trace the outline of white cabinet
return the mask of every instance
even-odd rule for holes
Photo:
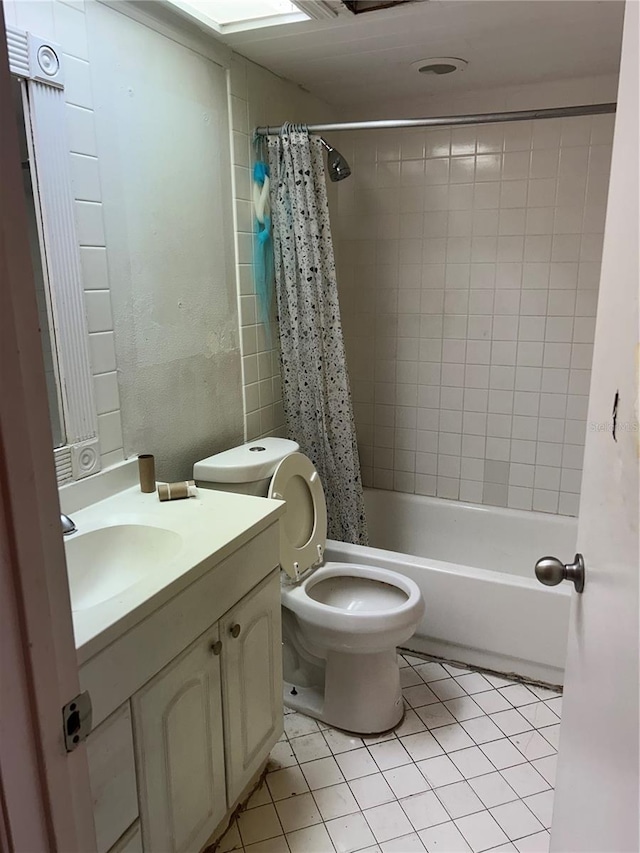
[[[135,731],[139,797],[144,850],[166,853],[200,850],[226,812],[221,680],[218,625],[198,639],[182,654],[162,670],[132,698]]]
[[[87,751],[97,844],[97,853],[104,853],[116,843],[138,816],[138,807],[131,714],[128,701],[91,732],[87,741]]]
[[[279,571],[274,571],[234,606],[222,618],[132,696],[138,788],[143,846],[145,853],[198,853],[268,756],[282,729],[282,663]]]
[[[228,800],[230,806],[260,767],[265,755],[281,734],[283,717],[281,619],[281,603],[279,577],[277,572],[243,599],[223,617],[220,623],[220,634],[223,645],[222,661],[223,671],[223,695],[225,730],[225,747]]]

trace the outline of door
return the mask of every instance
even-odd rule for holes
[[[553,852],[590,851],[601,853],[639,851],[638,767],[638,460],[640,453],[638,426],[638,186],[639,174],[638,93],[638,47],[639,3],[626,3],[621,72],[604,245],[577,546],[586,561],[585,593],[573,596],[551,843]],[[614,434],[612,414],[615,399],[617,408]]]
[[[140,811],[144,850],[150,853],[190,853],[201,849],[226,812],[219,633],[217,625],[193,643],[187,650],[161,671],[132,698]]]
[[[220,623],[220,631],[223,644],[223,692],[225,723],[225,745],[228,801],[231,806],[260,767],[265,755],[282,734],[283,725],[282,675],[281,608],[279,572],[274,572],[261,584],[223,617]]]

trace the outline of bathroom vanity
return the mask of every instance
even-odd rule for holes
[[[78,532],[66,540],[75,633],[82,690],[90,693],[93,710],[93,728],[87,739],[98,853],[192,853],[203,848],[234,808],[250,794],[282,729],[282,667],[278,554],[278,520],[284,505],[259,498],[202,490],[196,498],[160,505],[156,494],[142,495],[135,486],[73,513]],[[116,565],[126,565],[127,553],[153,554],[153,564],[137,575],[132,570],[119,575]],[[97,566],[102,576],[94,578],[84,566]],[[92,546],[96,559],[86,561]]]

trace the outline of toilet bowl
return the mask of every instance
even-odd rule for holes
[[[194,478],[199,486],[259,494],[286,501],[286,510],[280,524],[280,554],[283,627],[284,705],[343,729],[361,734],[381,733],[393,727],[403,718],[403,707],[396,647],[410,639],[423,615],[425,605],[416,583],[397,573],[377,567],[324,561],[327,522],[325,496],[318,474],[309,459],[299,452],[297,443],[270,437],[208,458],[194,465]]]

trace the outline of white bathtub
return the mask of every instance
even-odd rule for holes
[[[573,559],[576,543],[577,520],[567,517],[484,506],[382,490],[364,490],[371,547],[365,548],[329,540],[326,557],[330,560],[378,565],[408,576],[419,585],[426,603],[426,614],[408,646],[415,651],[559,685],[563,680],[570,601],[572,586],[566,583],[554,588],[543,587],[534,577],[535,560],[548,554],[569,562]]]

